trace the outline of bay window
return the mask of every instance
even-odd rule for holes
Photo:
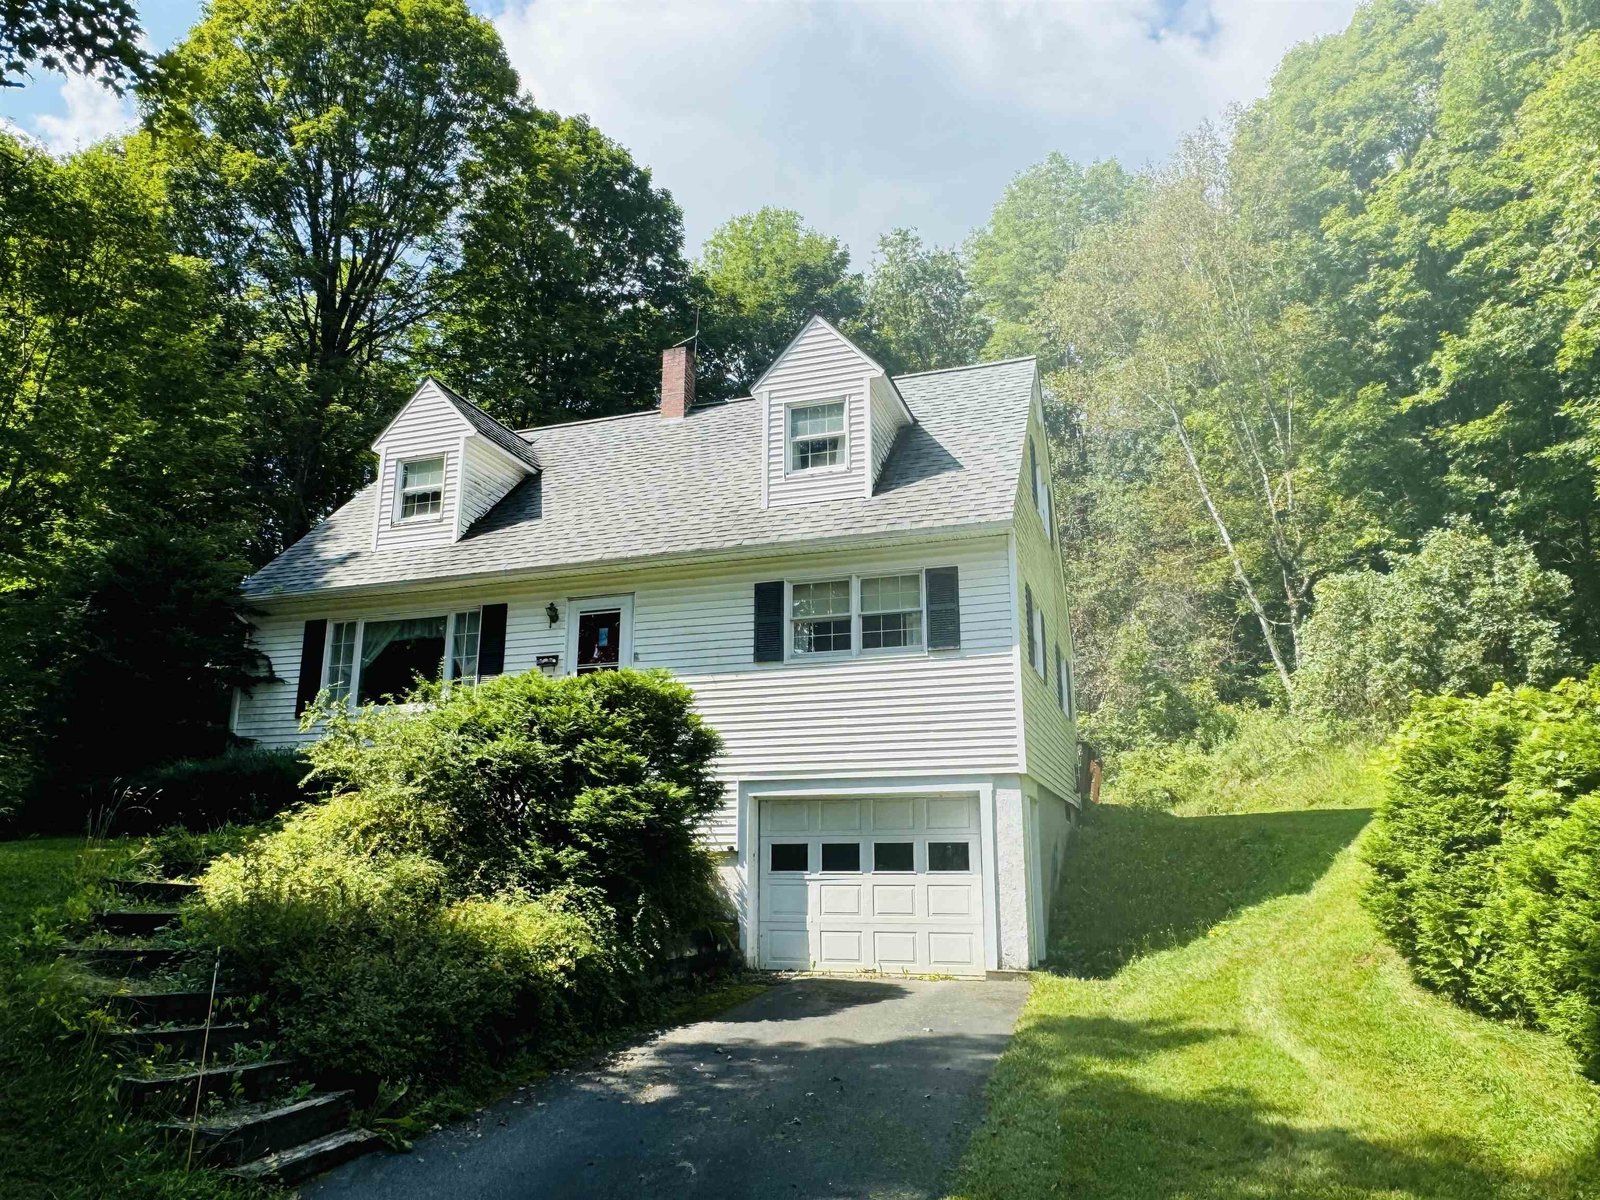
[[[482,611],[475,609],[456,613],[396,619],[332,622],[323,685],[334,703],[390,703],[401,699],[414,688],[417,679],[475,682],[477,677]]]

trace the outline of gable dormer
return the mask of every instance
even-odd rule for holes
[[[884,369],[824,319],[813,316],[751,390],[763,411],[763,506],[770,507],[871,495],[898,430],[914,419]]]
[[[531,447],[512,431],[431,378],[426,379],[372,445],[379,459],[373,535],[374,549],[413,549],[454,542],[538,465]]]

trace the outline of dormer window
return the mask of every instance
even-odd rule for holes
[[[445,471],[445,459],[441,456],[404,462],[400,466],[398,504],[398,520],[403,521],[441,516],[443,508],[443,490]]]
[[[791,406],[788,413],[789,473],[846,467],[845,401],[839,400],[822,403]]]

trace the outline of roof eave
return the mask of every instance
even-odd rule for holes
[[[958,523],[925,528],[893,529],[795,541],[766,541],[723,547],[698,549],[611,559],[581,560],[519,568],[494,568],[383,582],[290,591],[245,591],[245,600],[255,603],[393,594],[397,592],[441,590],[487,581],[520,581],[558,575],[563,576],[663,566],[783,557],[842,549],[863,549],[884,545],[993,536],[1009,532],[1014,524],[1015,508],[1008,516],[987,521]]]

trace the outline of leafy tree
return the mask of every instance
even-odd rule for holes
[[[438,285],[454,251],[450,223],[459,200],[462,168],[487,130],[502,119],[516,92],[516,79],[492,25],[470,13],[463,0],[216,0],[169,61],[167,82],[151,105],[151,123],[176,160],[194,249],[222,266],[236,293],[257,309],[250,337],[278,379],[265,382],[258,470],[278,500],[267,544],[286,545],[353,492],[368,469],[364,447],[397,405],[399,379],[381,368],[439,308]]]
[[[1319,576],[1349,560],[1373,534],[1370,514],[1320,483],[1318,459],[1338,448],[1316,440],[1320,417],[1315,368],[1325,337],[1314,315],[1288,301],[1274,247],[1253,242],[1241,203],[1226,188],[1221,143],[1204,134],[1186,143],[1177,162],[1158,177],[1151,196],[1134,217],[1100,228],[1072,259],[1050,301],[1050,322],[1074,333],[1059,390],[1080,395],[1094,421],[1131,428],[1167,464],[1154,502],[1199,510],[1215,537],[1213,545],[1284,693],[1292,693],[1300,632]]]
[[[1416,554],[1397,556],[1386,574],[1368,570],[1330,576],[1320,586],[1316,611],[1305,629],[1304,661],[1297,678],[1296,705],[1307,711],[1390,726],[1407,713],[1413,693],[1485,694],[1494,683],[1546,685],[1573,665],[1560,620],[1571,588],[1565,576],[1542,567],[1525,541],[1499,545],[1480,531],[1459,522],[1425,535]]]
[[[994,209],[987,225],[972,235],[967,248],[968,275],[993,326],[986,352],[991,359],[1050,351],[1060,341],[1042,334],[1037,324],[1045,314],[1044,299],[1089,229],[1122,217],[1142,196],[1146,183],[1110,159],[1086,167],[1054,152],[1042,162],[1014,177]],[[1062,364],[1048,357],[1042,365],[1049,370]]]
[[[451,278],[448,302],[439,319],[442,373],[503,420],[518,428],[568,418],[611,414],[651,404],[657,387],[660,350],[692,330],[680,211],[667,192],[652,186],[650,173],[581,117],[565,119],[528,107],[491,136],[483,157],[463,171],[468,198],[462,218],[461,259]]]
[[[862,337],[890,373],[914,372],[961,365],[977,360],[989,333],[958,255],[952,250],[924,246],[915,231],[897,228],[879,239],[879,256],[865,287]]]
[[[797,212],[765,207],[755,213],[733,218],[714,231],[695,270],[702,305],[700,359],[707,395],[733,395],[749,388],[812,315],[820,315],[842,328],[853,327],[863,308],[863,285],[860,275],[850,272],[849,250],[837,240],[806,227]]]
[[[131,0],[5,0],[0,5],[0,86],[21,87],[31,65],[62,72],[70,71],[94,77],[120,94],[130,85],[148,77],[150,61],[140,45],[142,31]]]
[[[12,800],[43,779],[130,767],[208,738],[218,747],[227,710],[219,698],[249,660],[240,619],[207,620],[206,605],[227,605],[243,568],[231,563],[241,539],[240,384],[223,340],[220,297],[205,265],[180,255],[167,227],[170,200],[144,143],[93,149],[64,161],[0,136],[0,674],[10,701],[0,722],[0,775]],[[176,700],[177,682],[205,684]],[[115,743],[115,730],[138,730],[127,744]],[[120,669],[142,655],[144,668]]]

